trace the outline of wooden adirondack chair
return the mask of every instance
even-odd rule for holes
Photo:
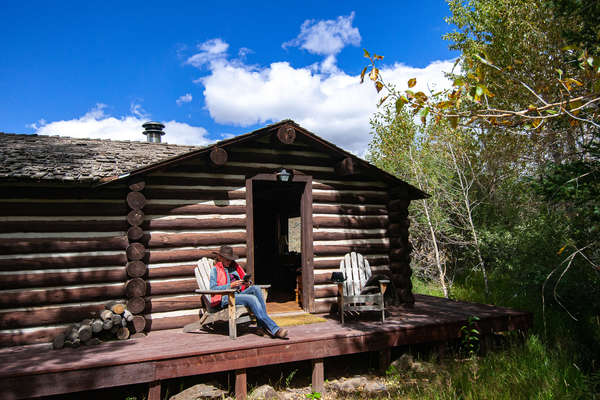
[[[189,324],[184,327],[184,332],[191,332],[199,329],[206,325],[221,321],[229,323],[229,336],[232,340],[237,338],[237,324],[247,323],[253,321],[253,316],[248,308],[245,306],[235,304],[235,289],[219,290],[210,290],[210,272],[214,264],[214,260],[205,257],[198,261],[197,266],[194,270],[199,289],[195,289],[195,293],[202,295],[202,306],[200,321]],[[210,295],[219,295],[228,296],[228,307],[223,309],[219,308],[215,308],[210,305]],[[268,294],[267,290],[271,285],[257,285],[262,291],[265,302]]]
[[[379,292],[370,294],[360,294],[372,274],[370,266],[367,260],[360,253],[352,252],[345,255],[340,264],[340,270],[345,278],[345,282],[338,282],[338,306],[341,324],[344,325],[344,311],[381,311],[381,322],[383,323],[385,319],[384,308],[384,296],[389,280],[378,280]]]

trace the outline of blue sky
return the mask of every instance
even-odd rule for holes
[[[372,86],[358,85],[358,76],[365,65],[362,48],[384,55],[384,77],[403,86],[410,77],[416,77],[422,88],[446,85],[442,72],[451,68],[455,53],[450,52],[441,36],[450,29],[444,21],[449,9],[444,1],[245,2],[152,1],[136,2],[5,2],[2,7],[0,33],[0,131],[133,140],[144,140],[140,123],[150,119],[165,122],[167,126],[165,140],[171,143],[203,144],[248,131],[283,118],[291,118],[312,131],[358,154],[363,154],[369,139],[369,118],[375,110],[377,97]]]

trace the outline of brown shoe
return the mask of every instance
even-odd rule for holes
[[[282,328],[280,328],[273,337],[278,338],[284,339],[288,337],[288,332],[286,329]]]
[[[259,327],[257,329],[256,327],[255,334],[262,337],[266,335],[266,334],[265,330]]]

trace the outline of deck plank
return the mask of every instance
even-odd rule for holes
[[[220,334],[203,332],[185,333],[180,330],[154,331],[144,338],[104,343],[100,345],[75,349],[40,350],[40,346],[22,346],[0,349],[0,392],[12,394],[7,398],[19,398],[114,386],[110,378],[116,373],[128,376],[126,384],[157,381],[177,377],[248,368],[264,365],[316,359],[367,351],[377,351],[395,346],[455,339],[469,316],[475,315],[480,318],[479,325],[482,332],[521,329],[527,329],[531,324],[531,314],[495,306],[455,301],[417,294],[415,307],[407,309],[393,309],[384,326],[375,318],[352,320],[342,327],[337,321],[337,315],[329,317],[327,322],[289,327],[289,340],[274,339],[245,333],[236,340],[229,340],[226,329]],[[51,385],[52,381],[61,381],[60,385]],[[139,373],[132,373],[135,368]]]

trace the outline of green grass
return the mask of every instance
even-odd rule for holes
[[[600,330],[597,321],[573,321],[568,319],[560,309],[549,307],[546,314],[546,330],[542,319],[540,292],[520,291],[513,281],[496,276],[492,282],[492,291],[489,296],[485,296],[481,282],[474,276],[454,283],[451,292],[452,299],[495,304],[532,312],[534,316],[534,325],[525,340],[514,342],[503,350],[493,352],[484,357],[473,357],[461,360],[452,359],[436,366],[440,371],[436,376],[418,377],[409,384],[405,384],[410,376],[399,374],[391,376],[397,396],[418,399],[600,399],[600,373],[598,369],[598,339]],[[441,288],[434,282],[424,282],[413,278],[413,291],[417,293],[442,296]]]

